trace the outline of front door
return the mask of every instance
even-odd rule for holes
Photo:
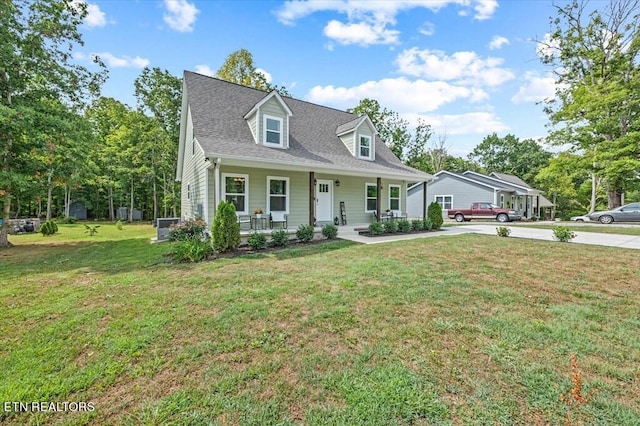
[[[316,222],[333,222],[333,194],[332,196],[333,181],[329,180],[317,180],[316,193]]]

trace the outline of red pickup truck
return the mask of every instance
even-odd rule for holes
[[[468,221],[474,219],[494,219],[500,222],[507,222],[521,219],[521,216],[513,210],[507,209],[491,203],[485,202],[473,202],[470,209],[449,209],[447,213],[450,219],[454,219],[458,222]]]

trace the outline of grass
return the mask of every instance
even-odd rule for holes
[[[562,222],[558,225],[569,226],[573,231],[588,232],[592,232],[610,234],[634,235],[640,236],[640,226],[627,226],[605,225],[597,223],[585,223],[577,224],[574,222]],[[526,223],[523,226],[535,228],[548,229],[553,229],[555,225],[546,225]]]
[[[94,238],[84,234],[82,225],[61,225],[57,237],[12,236],[16,248],[0,251],[0,331],[0,401],[87,401],[96,405],[94,412],[18,414],[0,411],[0,424],[239,424],[372,425],[565,424],[566,407],[561,398],[573,387],[571,355],[576,354],[584,390],[592,399],[570,413],[575,424],[640,424],[640,291],[640,258],[636,251],[601,246],[597,254],[588,246],[475,235],[433,237],[365,247],[342,241],[193,265],[167,264],[164,256],[172,247],[168,244],[148,244],[153,228],[126,226],[122,232],[103,224]]]

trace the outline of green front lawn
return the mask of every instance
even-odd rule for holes
[[[22,414],[0,411],[0,423],[7,424],[306,424],[310,425],[469,424],[565,424],[567,409],[560,397],[573,387],[570,357],[575,354],[581,373],[582,395],[591,399],[570,411],[573,424],[640,425],[640,258],[637,251],[611,248],[476,235],[445,236],[366,246],[343,241],[192,265],[168,264],[165,256],[171,244],[148,244],[154,228],[127,226],[120,232],[105,223],[92,238],[71,225],[61,225],[57,237],[11,236],[14,249],[0,251],[0,401],[82,401],[94,404],[94,412]]]

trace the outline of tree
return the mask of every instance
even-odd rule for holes
[[[53,100],[58,100],[71,109],[77,110],[83,106],[83,102],[97,93],[104,78],[104,72],[92,73],[82,66],[72,63],[72,49],[83,42],[78,28],[87,12],[87,3],[57,0],[9,1],[0,1],[0,140],[4,141],[0,149],[0,195],[3,200],[3,223],[0,229],[0,247],[8,247],[8,223],[13,195],[28,187],[31,179],[38,168],[33,159],[33,153],[46,151],[46,138],[32,137],[42,128],[37,128],[38,109],[44,110],[43,105]]]
[[[527,182],[532,182],[539,170],[547,165],[552,154],[544,150],[538,143],[531,139],[521,141],[513,135],[509,134],[502,138],[498,137],[496,133],[485,137],[481,143],[475,147],[468,157],[471,160],[476,162],[489,173],[494,172],[506,173],[515,175]]]
[[[181,79],[157,68],[150,69],[145,67],[142,73],[134,82],[135,90],[139,111],[150,114],[158,123],[157,130],[154,134],[150,154],[152,188],[153,194],[153,220],[157,218],[159,209],[157,183],[161,183],[163,194],[164,217],[168,215],[167,208],[172,207],[172,216],[177,216],[177,204],[179,187],[175,182],[174,175],[178,150],[181,101],[182,103],[182,83]]]
[[[282,96],[293,97],[284,86],[271,85],[267,80],[265,74],[261,72],[254,66],[252,53],[245,49],[241,49],[230,54],[217,72],[216,77],[223,80],[250,87],[270,92],[274,90],[278,91]]]
[[[550,140],[558,144],[570,143],[576,152],[590,159],[594,171],[593,182],[601,178],[608,194],[608,204],[610,208],[621,205],[622,193],[637,186],[640,167],[640,122],[640,35],[639,0],[612,1],[603,8],[587,13],[588,2],[575,0],[569,3],[556,6],[557,17],[552,19],[551,24],[554,29],[548,40],[541,42],[542,62],[553,67],[557,82],[555,99],[549,102],[546,108],[553,124],[562,126],[551,134]],[[597,188],[594,184],[593,200]]]

